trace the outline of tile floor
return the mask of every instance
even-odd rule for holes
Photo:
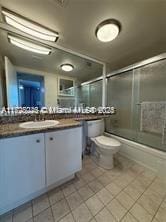
[[[70,222],[119,222],[117,221],[126,222],[166,222],[166,184],[151,171],[123,157],[118,156],[116,162],[116,167],[112,170],[105,170],[97,166],[92,160],[90,156],[85,156],[83,163],[83,169],[77,174],[75,179],[45,194],[1,217],[0,222]]]

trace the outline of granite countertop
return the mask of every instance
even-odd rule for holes
[[[91,120],[100,119],[104,117],[102,116],[96,116],[92,115],[94,116],[88,116],[66,119],[56,119],[60,122],[56,126],[45,128],[32,129],[28,129],[20,128],[19,125],[21,123],[17,123],[3,124],[0,126],[0,139],[5,138],[15,137],[20,136],[33,134],[49,132],[59,130],[78,127],[82,125],[82,121],[87,120]]]

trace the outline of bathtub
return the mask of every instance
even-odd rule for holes
[[[142,165],[156,172],[158,176],[161,176],[166,178],[166,152],[160,151],[145,145],[137,143],[132,141],[109,133],[105,133],[106,136],[112,137],[118,140],[122,143],[122,146],[120,150],[120,154]]]

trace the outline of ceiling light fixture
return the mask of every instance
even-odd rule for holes
[[[74,66],[70,64],[62,64],[61,67],[62,70],[66,72],[69,72],[73,70],[74,68]]]
[[[56,42],[58,39],[59,35],[58,33],[48,29],[42,26],[37,23],[32,21],[17,14],[13,12],[8,10],[9,9],[2,8],[2,13],[4,16],[6,23],[21,31],[25,32],[25,33],[40,39],[50,41]]]
[[[96,36],[99,40],[103,42],[107,42],[111,41],[117,37],[120,31],[121,27],[120,23],[117,20],[113,19],[110,19],[106,20],[100,23],[96,28],[95,32]]]
[[[8,35],[8,39],[10,43],[16,46],[29,51],[36,53],[45,55],[49,55],[51,53],[51,49],[37,44],[30,42],[32,41],[25,40],[21,38],[13,36],[9,34]]]

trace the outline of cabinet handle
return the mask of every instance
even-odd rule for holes
[[[50,137],[50,141],[54,140],[53,139],[53,137]]]
[[[36,143],[40,143],[40,140],[38,139],[37,138]]]

